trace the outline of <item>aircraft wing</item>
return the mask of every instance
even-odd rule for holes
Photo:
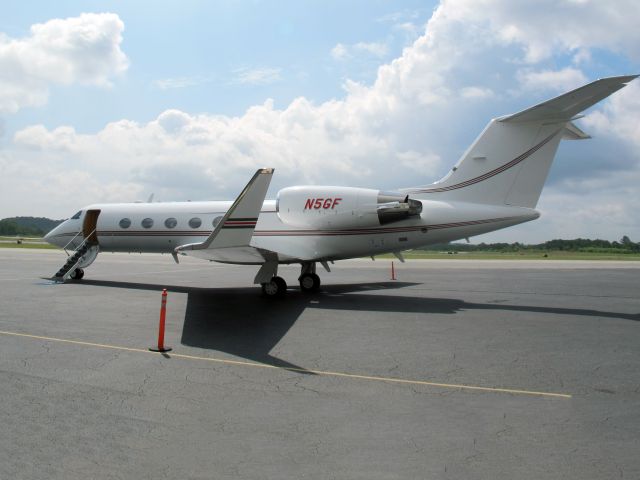
[[[576,115],[622,88],[629,82],[639,75],[627,75],[600,79],[552,99],[517,113],[500,118],[499,121],[504,122],[552,121],[568,121]]]
[[[187,244],[175,247],[174,254],[184,254],[210,260],[232,263],[263,263],[265,259],[258,249],[249,246],[274,170],[273,168],[264,168],[257,171],[212,232],[206,240],[200,243]]]

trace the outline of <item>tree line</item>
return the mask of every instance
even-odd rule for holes
[[[6,219],[0,221],[0,235],[13,236],[42,236],[45,234],[41,229],[21,226],[17,222]]]
[[[35,237],[39,236],[43,236],[56,226],[62,222],[62,220],[53,220],[43,217],[13,217],[0,220],[0,235],[11,236],[31,236]]]
[[[640,242],[633,242],[626,234],[620,241],[611,241],[599,239],[585,239],[581,238],[568,240],[556,239],[537,244],[524,244],[519,242],[509,243],[481,243],[477,244],[455,243],[433,245],[422,248],[420,250],[433,251],[449,251],[472,252],[476,251],[493,252],[543,251],[564,251],[598,253],[640,253]]]

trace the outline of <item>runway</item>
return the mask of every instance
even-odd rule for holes
[[[321,273],[323,290],[314,296],[301,293],[295,284],[299,269],[285,266],[280,272],[290,285],[286,300],[266,300],[251,283],[256,268],[221,265],[185,258],[176,266],[170,256],[101,254],[82,282],[55,285],[39,277],[53,274],[64,260],[62,251],[2,249],[0,253],[0,331],[1,395],[0,478],[368,478],[634,478],[640,476],[640,294],[640,262],[415,260],[396,266],[398,281],[390,280],[390,260],[336,262],[331,273]],[[169,290],[166,343],[175,349],[166,356],[147,352],[155,340],[162,287]]]

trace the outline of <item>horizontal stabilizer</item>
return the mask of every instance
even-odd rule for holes
[[[213,251],[227,249],[235,251],[241,246],[240,250],[251,250],[251,255],[255,255],[254,249],[248,247],[254,232],[258,219],[273,173],[274,168],[264,168],[257,171],[209,236],[204,242],[178,246],[174,252],[205,258],[213,259],[224,254],[214,256]]]
[[[639,75],[629,75],[601,79],[522,111],[518,113],[499,118],[499,122],[555,121],[559,122],[566,121],[622,88],[629,82]]]
[[[583,131],[573,123],[570,122],[565,125],[565,129],[563,132],[563,139],[572,140],[579,140],[588,139],[592,137]]]

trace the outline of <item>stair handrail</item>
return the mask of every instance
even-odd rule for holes
[[[96,227],[90,234],[86,236],[82,242],[75,248],[75,252],[76,251],[80,248],[86,243],[87,243],[90,237],[96,232],[97,228]],[[63,247],[63,249],[67,255],[67,256],[71,256],[70,255],[67,251],[67,247],[81,234],[84,232],[80,231]]]

